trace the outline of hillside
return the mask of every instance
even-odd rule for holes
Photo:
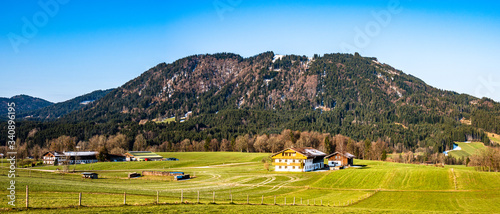
[[[87,94],[62,102],[34,110],[30,111],[24,112],[18,115],[18,117],[27,119],[44,120],[53,120],[65,115],[73,111],[78,110],[95,101],[103,97],[114,89],[109,89],[107,90],[97,90]]]
[[[53,103],[43,99],[39,98],[32,97],[27,95],[19,95],[9,98],[0,98],[0,106],[2,106],[2,108],[0,108],[0,119],[5,119],[8,111],[8,109],[4,107],[8,105],[7,104],[11,102],[15,102],[16,106],[16,114],[19,114],[31,111],[49,106],[53,104]]]
[[[456,144],[462,149],[460,150],[456,150],[448,152],[448,154],[456,158],[460,158],[469,157],[477,153],[477,151],[485,148],[484,144],[479,142],[456,142]]]
[[[442,152],[456,141],[475,140],[490,144],[487,135],[478,128],[493,132],[500,131],[500,104],[486,98],[480,99],[468,95],[436,89],[417,78],[378,61],[372,57],[363,57],[358,54],[327,54],[310,58],[296,55],[277,56],[271,51],[247,58],[229,53],[194,55],[181,59],[169,64],[161,63],[109,93],[101,99],[69,114],[49,125],[28,123],[21,127],[24,136],[34,128],[41,129],[33,138],[34,144],[43,144],[46,139],[52,139],[62,135],[76,136],[78,140],[87,140],[95,134],[114,134],[118,131],[127,135],[130,144],[139,133],[147,133],[146,138],[148,145],[158,145],[166,141],[177,143],[187,138],[198,141],[208,138],[228,139],[245,134],[279,133],[284,129],[317,131],[348,136],[358,141],[368,139],[374,141],[380,138],[386,139],[391,146],[403,148],[432,147],[435,152]],[[464,125],[459,121],[465,117],[471,120],[471,126]],[[168,120],[176,120],[176,123],[154,123]]]

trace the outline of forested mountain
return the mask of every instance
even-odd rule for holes
[[[0,98],[0,105],[2,106],[0,109],[0,117],[1,119],[5,119],[8,111],[7,104],[11,102],[14,102],[16,106],[16,114],[18,114],[38,109],[48,106],[52,105],[53,103],[43,99],[39,98],[32,97],[27,95],[18,95],[10,98]]]
[[[148,145],[159,145],[165,142],[176,144],[187,138],[196,141],[208,139],[230,139],[246,134],[267,134],[280,133],[285,129],[347,135],[355,140],[375,140],[382,138],[392,147],[414,148],[421,147],[430,147],[439,152],[450,147],[453,141],[477,140],[490,143],[483,130],[500,133],[500,104],[486,98],[480,99],[468,95],[436,89],[419,79],[369,57],[363,57],[358,54],[328,54],[311,57],[292,55],[283,56],[268,52],[248,58],[229,53],[189,56],[169,64],[161,63],[107,94],[102,98],[51,123],[23,122],[20,137],[26,139],[31,144],[44,144],[47,140],[63,135],[75,137],[79,140],[87,140],[95,135],[113,135],[120,133],[125,134],[131,147],[137,135],[143,134]],[[460,119],[470,119],[473,125],[463,125]],[[37,130],[36,134],[28,135],[31,130]]]
[[[62,102],[34,110],[18,114],[19,118],[39,120],[53,120],[65,115],[73,111],[80,109],[93,102],[103,97],[114,89],[109,89],[107,90],[97,90],[87,94]]]

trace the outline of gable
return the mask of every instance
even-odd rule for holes
[[[272,156],[272,158],[293,159],[307,159],[307,157],[298,152],[295,151],[291,149],[286,149],[286,150],[279,152]]]

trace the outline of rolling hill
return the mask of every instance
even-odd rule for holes
[[[456,142],[456,144],[462,149],[460,150],[456,150],[448,152],[448,154],[456,158],[460,158],[469,157],[476,153],[477,151],[485,148],[484,144],[479,142]]]
[[[74,98],[63,102],[58,103],[34,110],[29,111],[19,114],[19,117],[27,119],[44,120],[53,120],[65,115],[73,111],[80,109],[93,102],[101,98],[114,89],[108,89],[106,90],[97,90],[87,94],[80,96]]]
[[[20,114],[38,109],[53,105],[53,103],[49,101],[39,98],[33,97],[26,95],[19,95],[9,98],[0,98],[0,106],[2,106],[2,108],[0,108],[0,119],[5,119],[8,111],[8,109],[4,107],[7,106],[8,103],[13,102],[16,104],[16,114]]]

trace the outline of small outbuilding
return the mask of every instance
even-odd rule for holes
[[[174,180],[178,181],[179,180],[183,180],[190,179],[190,175],[188,174],[184,174],[186,175],[176,175],[174,176]]]
[[[128,176],[128,178],[134,178],[142,176],[141,175],[141,174],[134,172],[133,173],[129,173]]]
[[[353,160],[355,157],[355,156],[351,154],[346,152],[343,153],[337,152],[331,154],[326,156],[325,158],[328,162],[328,167],[329,165],[330,169],[337,169],[345,167],[348,167],[353,165]]]
[[[96,173],[85,172],[83,173],[82,174],[82,178],[94,179],[98,179],[98,174]]]

